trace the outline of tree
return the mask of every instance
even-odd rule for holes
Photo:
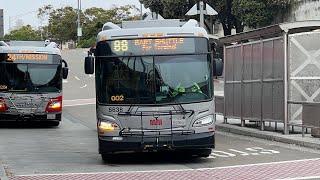
[[[243,26],[247,26],[251,28],[254,28],[261,27],[269,25],[273,22],[275,14],[280,10],[288,6],[290,2],[289,0],[273,0],[269,1],[265,0],[233,0],[232,5],[232,12],[242,24]]]
[[[49,37],[55,39],[59,39],[65,41],[72,40],[76,40],[77,38],[77,11],[73,8],[69,6],[64,7],[56,9],[49,5],[48,5],[41,8],[39,8],[38,18],[48,17],[48,24],[47,28]]]
[[[83,39],[88,40],[96,37],[102,26],[106,22],[111,22],[118,23],[123,20],[127,20],[138,19],[139,17],[133,14],[139,10],[134,6],[128,5],[118,7],[114,6],[110,9],[106,10],[102,8],[93,7],[86,10],[80,14],[81,20],[81,25],[83,28]],[[38,17],[40,20],[48,16],[48,22],[47,31],[49,37],[59,39],[64,41],[73,40],[75,41],[77,38],[77,10],[69,6],[61,8],[55,9],[52,6],[48,5],[39,9]]]
[[[40,31],[39,30],[35,30],[29,25],[25,25],[27,26],[23,26],[19,29],[11,31],[10,33],[5,35],[3,39],[14,40],[24,40],[22,41],[31,40],[39,40],[41,39],[40,35]]]
[[[134,13],[138,13],[138,9],[134,6],[128,5],[124,5],[126,6],[122,6],[118,7],[114,6],[110,9],[106,10],[102,8],[93,7],[85,10],[84,13],[84,22],[85,22],[83,26],[83,37],[84,41],[88,41],[91,40],[92,42],[92,38],[95,38],[100,31],[104,23],[108,22],[119,23],[122,21],[134,20],[138,20],[139,16]]]
[[[280,12],[287,8],[290,4],[294,4],[295,0],[208,0],[208,3],[216,9],[218,13],[218,19],[221,23],[223,27],[224,31],[224,35],[230,35],[233,28],[235,28],[237,33],[242,32],[245,26],[252,28],[262,27],[264,26],[271,25],[274,20],[274,17]]]
[[[163,15],[164,6],[163,1],[164,0],[142,0],[139,2],[142,2],[145,8],[149,8],[152,12],[155,12],[161,15]]]
[[[202,0],[210,5],[218,12],[217,19],[222,25],[224,30],[224,35],[230,35],[233,28],[235,28],[237,32],[242,32],[245,26],[253,28],[269,25],[273,22],[275,15],[282,10],[286,8],[291,4],[294,3],[294,0]],[[142,2],[146,8],[150,8],[150,10],[158,13],[165,18],[172,18],[189,19],[184,14],[197,2],[201,0],[142,0]]]

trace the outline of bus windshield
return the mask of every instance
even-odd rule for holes
[[[111,57],[106,53],[101,53],[110,47],[105,46],[109,44],[104,43],[104,46],[97,46],[96,63],[97,91],[99,103],[116,104],[166,104],[186,103],[205,101],[210,100],[213,95],[211,65],[210,55],[206,54],[200,54],[203,52],[193,52],[189,55],[155,55],[135,56],[131,50],[131,56]],[[202,51],[207,51],[207,45],[205,41],[204,44],[190,45],[198,48],[202,46]]]
[[[7,61],[0,61],[0,92],[26,92],[30,93],[37,92],[45,93],[50,92],[61,92],[61,64],[51,63],[54,62],[59,62],[61,58],[59,55],[47,55],[43,57],[49,57],[51,64],[45,63],[34,63],[36,60],[32,60],[28,59],[28,64],[23,60],[23,56],[19,56],[22,58],[11,62]],[[39,56],[37,60],[39,61],[41,57]],[[9,57],[5,55],[1,57]],[[36,56],[33,57],[37,58]]]

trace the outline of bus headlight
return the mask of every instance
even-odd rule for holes
[[[104,120],[100,120],[98,126],[100,130],[111,131],[115,130],[119,130],[120,129],[118,125],[119,124],[117,124],[114,122]]]
[[[212,124],[214,121],[214,116],[212,115],[210,115],[199,119],[194,122],[193,127],[207,126]]]

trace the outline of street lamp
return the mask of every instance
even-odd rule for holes
[[[140,20],[144,19],[143,18],[142,12],[142,8],[143,0],[139,0],[140,4]]]
[[[77,24],[78,22],[77,32],[78,40],[78,44],[80,42],[80,38],[82,35],[82,31],[80,21],[81,6],[81,0],[78,0],[78,10],[77,11],[78,17]]]

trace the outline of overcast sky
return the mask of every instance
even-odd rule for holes
[[[30,24],[34,27],[40,26],[40,22],[36,15],[37,15],[37,9],[46,5],[51,4],[55,8],[57,8],[69,5],[77,9],[78,0],[0,0],[0,9],[4,9],[4,25],[5,33],[7,33],[9,28],[9,15],[13,19],[15,19],[11,21],[11,27],[15,26],[17,19],[21,19],[24,23],[24,25]],[[113,5],[119,6],[120,5],[125,5],[129,4],[131,5],[135,5],[140,8],[139,0],[81,0],[82,4],[82,9],[93,7],[100,7],[105,9],[109,9]],[[16,17],[21,14],[26,14],[19,18]],[[147,11],[143,7],[143,12]]]

